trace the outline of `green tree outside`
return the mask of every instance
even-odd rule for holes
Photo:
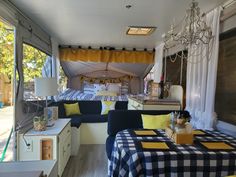
[[[0,74],[3,74],[8,76],[8,77],[10,81],[13,75],[13,70],[14,60],[13,62],[14,56],[14,33],[13,28],[0,20]]]

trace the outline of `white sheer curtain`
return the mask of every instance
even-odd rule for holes
[[[219,7],[206,14],[206,19],[207,23],[212,29],[214,37],[211,43],[209,48],[210,56],[208,60],[206,56],[207,54],[207,49],[206,45],[201,45],[196,49],[190,48],[188,51],[190,55],[193,51],[197,53],[201,53],[201,55],[193,56],[189,56],[188,60],[187,69],[187,77],[186,100],[186,108],[190,113],[192,117],[191,123],[195,128],[208,129],[212,129],[216,120],[216,114],[214,110],[215,97],[216,83],[217,69],[218,61],[219,39],[219,32],[220,14],[223,8]]]
[[[162,75],[163,61],[163,55],[164,43],[162,43],[158,45],[155,49],[155,57],[154,72],[154,82],[159,83]]]

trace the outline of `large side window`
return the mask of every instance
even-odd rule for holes
[[[52,61],[50,56],[49,56],[45,53],[32,46],[27,44],[23,44],[23,63],[24,83],[24,100],[35,100],[36,98],[35,94],[34,93],[34,78],[41,77],[51,77],[52,73]]]

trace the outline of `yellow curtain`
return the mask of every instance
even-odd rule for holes
[[[95,62],[105,62],[126,63],[140,63],[149,64],[154,63],[154,52],[150,51],[128,51],[110,50],[106,50],[86,49],[81,49],[65,48],[61,48],[60,51],[60,59],[63,61],[74,61]]]

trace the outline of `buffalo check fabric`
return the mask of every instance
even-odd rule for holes
[[[141,136],[134,136],[131,130],[125,130],[118,133],[115,140],[111,160],[109,161],[108,172],[108,176],[113,177],[177,177],[221,177],[236,174],[236,150],[230,151],[213,151],[207,150],[197,145],[177,145],[170,140],[165,134],[165,130],[158,130],[159,135],[155,137]],[[137,147],[137,141],[153,141],[170,142],[174,148],[168,151],[163,151],[159,150],[153,151],[143,150]],[[236,147],[236,139],[234,138],[216,131],[206,131],[208,136],[196,136],[195,141],[222,141],[230,143],[232,146]]]

